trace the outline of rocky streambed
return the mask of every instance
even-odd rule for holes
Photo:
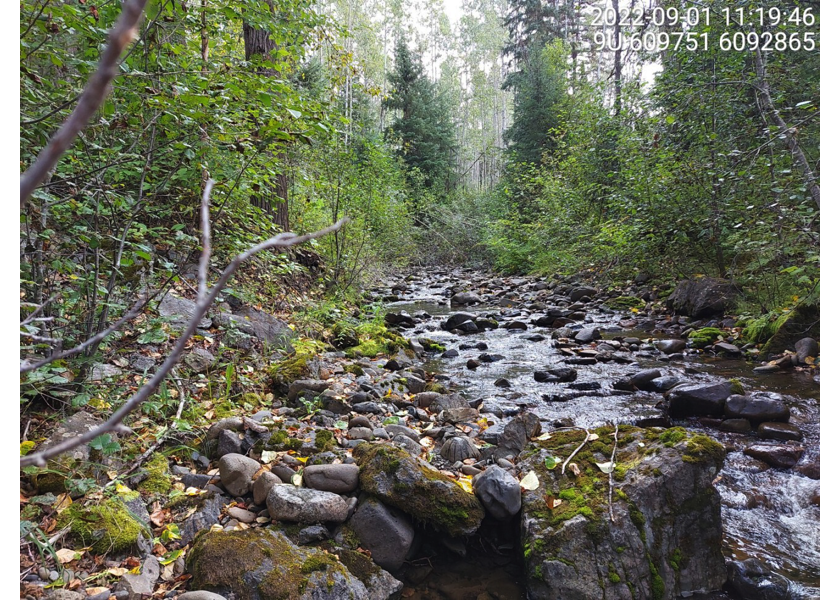
[[[813,364],[814,346],[806,344],[765,366],[743,359],[754,351],[729,335],[736,323],[712,316],[696,318],[669,315],[644,286],[606,292],[573,281],[497,277],[483,273],[431,271],[386,282],[371,294],[384,304],[394,352],[366,359],[358,349],[287,357],[275,354],[253,364],[274,374],[271,406],[218,420],[202,435],[200,447],[185,461],[156,456],[108,502],[65,510],[58,524],[84,545],[139,564],[99,593],[132,600],[153,594],[189,600],[311,598],[536,599],[819,598],[819,387]],[[63,428],[84,430],[96,424],[90,414],[79,412]],[[32,485],[43,495],[52,481],[33,476]]]

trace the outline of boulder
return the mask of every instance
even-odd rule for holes
[[[547,469],[545,463],[547,457],[569,456],[581,443],[586,433],[578,431],[561,431],[529,447],[529,457],[520,464],[522,472],[535,471],[539,484],[536,490],[522,492],[521,528],[528,598],[533,600],[580,599],[678,598],[720,590],[727,577],[721,548],[722,528],[720,496],[712,484],[726,454],[722,445],[703,435],[687,436],[669,446],[639,429],[623,425],[619,432],[611,520],[608,499],[608,477],[595,463],[609,463],[613,444],[596,441],[585,446],[574,458],[581,475],[568,468],[564,475],[559,468]],[[611,437],[615,428],[607,427],[595,430],[603,441]],[[546,502],[558,503],[550,509]]]
[[[766,422],[759,425],[757,431],[759,438],[764,439],[770,439],[782,441],[801,441],[803,436],[801,430],[794,425],[787,423]]]
[[[303,470],[303,475],[306,485],[313,489],[341,494],[349,493],[357,489],[359,468],[354,464],[325,464],[306,466]]]
[[[456,312],[448,317],[448,319],[440,326],[446,331],[451,331],[466,322],[473,322],[478,317],[474,314],[461,312]]]
[[[727,565],[728,581],[743,600],[792,600],[790,581],[780,575],[772,572],[771,569],[755,558],[749,558],[742,561],[730,561]]]
[[[591,327],[582,329],[575,334],[574,339],[579,343],[583,344],[587,344],[593,341],[601,338],[600,331],[598,327]]]
[[[414,530],[408,517],[397,509],[386,505],[374,498],[368,498],[360,504],[350,521],[349,525],[357,535],[362,546],[369,551],[374,562],[386,570],[393,572],[400,567],[408,556],[414,537]]]
[[[819,304],[800,304],[789,313],[782,324],[778,328],[775,334],[762,346],[760,356],[764,358],[772,354],[778,354],[790,349],[794,349],[797,342],[806,336],[818,341],[820,336],[820,309]]]
[[[653,380],[662,377],[661,371],[657,369],[647,369],[634,374],[630,377],[630,381],[637,389],[644,391],[655,391],[654,387],[650,384]]]
[[[770,421],[787,422],[790,417],[790,409],[779,399],[757,396],[748,396],[736,394],[725,399],[724,412],[728,418],[739,418],[748,419],[754,425]]]
[[[162,299],[158,305],[158,311],[161,316],[166,317],[171,317],[170,322],[173,331],[177,333],[184,330],[192,317],[196,309],[196,303],[190,300],[178,297],[169,292]],[[211,318],[203,317],[199,323],[199,328],[207,328],[211,326]]]
[[[669,402],[668,410],[670,415],[675,418],[683,418],[691,416],[722,416],[724,412],[724,406],[727,399],[733,393],[732,384],[728,382],[714,384],[705,384],[707,383],[681,385],[673,388],[666,394]]]
[[[210,532],[199,537],[187,558],[186,565],[192,577],[192,588],[208,590],[240,600],[284,600],[292,598],[327,600],[342,600],[368,597],[364,584],[358,579],[334,556],[319,549],[309,549],[296,546],[282,532],[265,528],[256,529]]]
[[[705,318],[722,315],[729,309],[733,307],[738,293],[737,288],[728,281],[723,279],[705,277],[681,281],[666,301],[666,306],[678,314],[687,315],[693,318]]]
[[[450,536],[471,535],[477,531],[484,516],[484,510],[476,497],[468,493],[452,480],[424,461],[412,456],[404,450],[388,444],[374,444],[364,443],[354,447],[354,457],[360,468],[360,485],[363,491],[373,495],[388,504],[404,511],[416,520]]]
[[[403,583],[377,565],[365,554],[355,549],[342,549],[337,550],[340,561],[345,565],[352,575],[362,581],[367,590],[367,600],[392,600],[399,597],[399,593],[403,587]]]
[[[194,347],[190,352],[185,355],[182,360],[183,364],[193,373],[202,373],[208,371],[215,361],[215,356],[203,348],[198,347]]]
[[[284,322],[271,315],[252,307],[244,306],[235,313],[234,325],[241,331],[255,337],[268,348],[291,354],[295,352],[291,342],[296,336],[295,332]]]
[[[660,340],[655,343],[656,348],[665,354],[672,354],[682,352],[686,347],[686,341],[681,339],[671,339],[667,340]]]
[[[530,439],[539,435],[541,430],[539,418],[534,414],[529,412],[525,412],[516,416],[506,425],[500,438],[496,452],[496,457],[516,456],[523,450]]]
[[[492,465],[482,473],[475,476],[472,483],[474,492],[490,515],[501,520],[509,518],[517,514],[521,507],[521,495],[519,481],[502,468],[496,465]]]
[[[342,522],[347,519],[349,507],[342,497],[334,493],[304,488],[300,488],[290,484],[275,484],[269,491],[265,501],[272,519],[292,522],[309,524],[321,522]]]
[[[569,298],[572,302],[576,302],[586,297],[590,298],[596,295],[598,291],[594,288],[590,287],[578,287],[573,289],[569,293]]]
[[[815,358],[819,356],[820,349],[819,342],[810,337],[801,339],[795,343],[794,347],[796,351],[797,359],[800,364],[805,364],[807,358]]]
[[[253,485],[253,492],[254,502],[259,505],[264,504],[270,489],[277,484],[283,483],[282,479],[271,471],[265,471],[256,480]]]
[[[459,292],[452,296],[451,301],[452,306],[459,305],[477,304],[482,301],[481,297],[477,294],[472,292]]]
[[[804,453],[804,447],[796,445],[776,445],[756,444],[744,449],[744,454],[764,462],[772,467],[781,468],[790,468],[795,466]]]
[[[219,473],[222,484],[229,493],[234,496],[243,496],[249,492],[251,488],[253,476],[259,471],[261,466],[259,462],[246,456],[238,454],[227,454],[219,459]]]
[[[172,511],[181,533],[180,543],[182,547],[192,542],[199,533],[208,529],[219,522],[219,517],[225,504],[221,495],[211,492],[207,492],[198,496],[189,496],[185,502],[179,505],[177,510]]]

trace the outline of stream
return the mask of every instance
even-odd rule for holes
[[[798,464],[811,463],[819,469],[820,439],[819,376],[804,371],[756,375],[752,370],[755,365],[741,359],[723,359],[690,352],[667,357],[643,342],[654,337],[674,338],[654,330],[627,330],[618,325],[629,313],[615,312],[592,303],[586,307],[585,327],[598,326],[605,341],[617,337],[639,337],[643,343],[626,364],[607,362],[575,365],[579,382],[603,390],[557,402],[545,399],[565,388],[562,384],[537,383],[533,372],[563,366],[563,356],[552,344],[551,329],[530,322],[546,312],[531,278],[498,278],[494,280],[522,294],[509,308],[500,308],[498,300],[504,288],[483,294],[486,304],[450,308],[448,288],[468,289],[473,278],[489,276],[470,272],[430,271],[424,275],[390,283],[397,284],[399,299],[386,304],[387,311],[404,311],[411,315],[429,315],[401,333],[410,338],[426,337],[460,353],[452,359],[433,354],[423,367],[470,400],[482,398],[486,407],[491,404],[502,423],[524,405],[544,420],[570,419],[578,426],[594,427],[612,423],[636,423],[639,419],[662,416],[660,393],[638,391],[621,395],[608,394],[612,382],[642,369],[653,368],[693,383],[740,379],[747,394],[761,392],[775,395],[790,407],[790,422],[802,429],[805,454]],[[754,435],[725,433],[694,418],[673,423],[709,435],[729,448],[725,464],[715,484],[722,498],[723,552],[727,559],[757,558],[791,581],[792,599],[820,598],[820,482],[791,469],[774,469],[742,453],[743,448],[757,439]],[[444,331],[440,325],[451,313],[464,311],[504,321],[514,319],[527,323],[527,330],[497,329],[466,335]],[[465,363],[484,353],[503,355],[503,359],[469,370]],[[502,377],[510,383],[508,388],[495,385]]]

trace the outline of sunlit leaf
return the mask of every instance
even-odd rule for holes
[[[539,481],[537,476],[534,471],[529,471],[522,479],[520,482],[520,486],[522,489],[531,491],[536,490],[539,486]]]

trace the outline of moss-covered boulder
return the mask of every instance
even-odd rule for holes
[[[135,546],[144,526],[128,509],[121,500],[111,499],[98,504],[84,506],[80,503],[72,504],[60,514],[57,527],[62,528],[69,525],[71,534],[82,543],[92,547],[93,552],[97,554],[125,551]]]
[[[484,510],[478,499],[424,461],[414,457],[404,450],[388,444],[376,444],[364,443],[354,448],[354,457],[360,468],[360,486],[364,491],[377,497],[384,502],[402,510],[416,520],[451,536],[471,535],[477,531],[484,516]]]
[[[713,343],[719,339],[723,339],[725,340],[728,335],[727,331],[714,327],[703,327],[689,333],[689,339],[695,347],[704,347]]]
[[[224,595],[232,595],[241,600],[329,600],[367,599],[369,595],[363,583],[350,572],[335,555],[316,549],[308,549],[295,546],[282,532],[264,528],[247,530],[208,532],[198,537],[187,558],[186,567],[193,577],[192,589],[209,591]]]
[[[616,310],[641,309],[645,307],[645,301],[640,298],[633,296],[620,296],[611,298],[604,302],[607,307]]]
[[[536,472],[539,488],[523,492],[521,530],[529,599],[622,599],[661,600],[688,596],[693,592],[720,590],[727,577],[721,547],[722,530],[719,495],[711,483],[724,462],[724,447],[709,438],[682,430],[640,429],[622,425],[618,434],[611,505],[609,475],[615,428],[598,429],[599,440],[586,443],[563,474],[560,466],[582,442],[586,433],[577,430],[556,432],[547,440],[532,445],[522,468]]]
[[[773,334],[761,350],[761,356],[766,357],[772,354],[779,354],[787,350],[793,350],[797,341],[804,338],[812,338],[818,341],[820,337],[820,308],[818,303],[802,303],[785,316],[779,318]]]

